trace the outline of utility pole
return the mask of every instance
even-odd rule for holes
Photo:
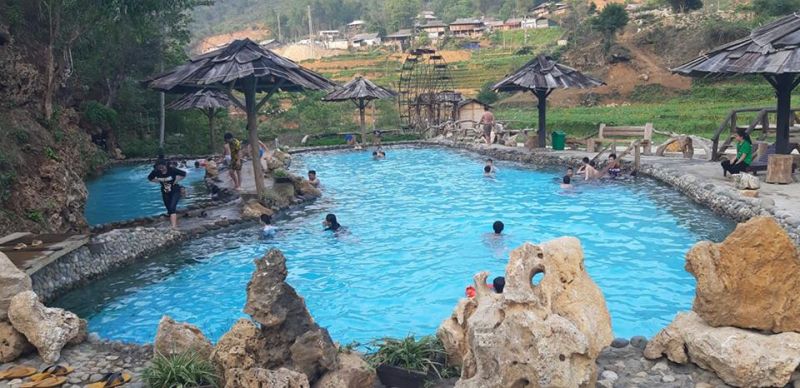
[[[160,109],[159,126],[159,146],[160,152],[164,152],[165,134],[165,92],[159,92],[159,105]],[[162,26],[161,30],[161,34],[159,43],[160,49],[160,72],[163,73],[164,69],[164,29]]]
[[[277,15],[277,19],[278,37],[278,41],[282,41],[281,28],[281,21],[280,12],[278,12]]]
[[[312,58],[313,56],[313,37],[314,39],[312,26],[311,11],[311,7],[309,4],[307,7],[308,20],[309,36],[309,46],[311,54]]]

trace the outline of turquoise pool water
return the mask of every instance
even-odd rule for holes
[[[533,170],[501,161],[496,179],[482,177],[483,160],[472,154],[445,149],[404,149],[389,149],[386,161],[372,161],[367,152],[321,153],[296,156],[295,170],[317,169],[324,187],[324,197],[276,223],[281,232],[272,240],[259,240],[259,227],[253,225],[197,239],[151,259],[143,261],[63,297],[57,304],[72,310],[89,320],[90,329],[107,338],[136,342],[151,342],[162,313],[197,325],[214,340],[220,337],[242,314],[246,286],[254,267],[252,260],[274,247],[284,251],[288,259],[289,281],[305,299],[312,314],[341,343],[368,341],[379,337],[430,334],[451,311],[476,272],[488,269],[494,277],[502,274],[509,250],[526,241],[539,242],[566,235],[579,237],[584,245],[586,268],[604,292],[611,314],[614,331],[617,336],[651,335],[671,321],[675,313],[691,307],[695,281],[683,268],[685,251],[699,239],[721,240],[734,226],[671,189],[650,179],[582,185],[565,194],[555,181],[562,171]],[[350,232],[339,237],[323,231],[320,224],[327,212],[334,212]],[[500,241],[486,238],[495,219],[506,223],[506,236]]]
[[[159,186],[148,181],[147,176],[152,170],[152,164],[139,164],[135,165],[119,166],[110,168],[99,177],[86,182],[87,188],[89,194],[84,212],[89,224],[94,225],[127,220],[141,217],[158,215],[166,213],[161,196]],[[205,169],[190,167],[182,169],[188,173],[182,184],[188,188],[188,197],[180,200],[179,209],[200,200],[207,195],[203,181]]]

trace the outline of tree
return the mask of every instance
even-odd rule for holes
[[[752,7],[757,16],[764,17],[772,17],[788,15],[800,9],[800,0],[753,0]]]
[[[491,104],[497,101],[499,97],[498,93],[491,89],[494,83],[490,81],[482,85],[481,89],[476,97],[477,100],[482,102],[486,104]]]
[[[667,2],[670,6],[674,12],[681,13],[687,13],[693,10],[701,9],[703,6],[702,0],[667,0]],[[784,0],[775,0],[779,2]]]
[[[607,4],[599,14],[591,19],[592,25],[604,34],[604,40],[606,52],[610,48],[613,43],[615,34],[627,25],[629,18],[628,14],[623,5],[619,4]]]
[[[594,15],[597,11],[597,7],[595,3],[593,2],[591,2],[588,9],[588,14],[590,15]]]
[[[396,31],[402,28],[411,27],[413,22],[414,17],[418,14],[421,9],[421,5],[420,0],[386,0],[385,4],[385,8],[389,30]]]

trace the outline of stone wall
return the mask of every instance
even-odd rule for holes
[[[166,229],[138,227],[131,229],[118,229],[92,237],[87,245],[65,255],[35,273],[31,277],[34,291],[45,301],[52,300],[61,293],[72,289],[86,281],[103,274],[115,268],[150,254],[164,247],[182,240],[184,234],[178,231]]]

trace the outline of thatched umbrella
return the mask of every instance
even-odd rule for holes
[[[325,101],[340,101],[351,100],[358,107],[360,115],[360,126],[362,142],[366,142],[365,109],[371,100],[380,99],[388,99],[396,97],[397,93],[389,89],[381,87],[361,76],[356,77],[341,87],[331,92],[322,99]]]
[[[776,20],[752,31],[748,37],[731,42],[713,49],[707,53],[673,69],[674,73],[695,77],[731,76],[746,74],[762,75],[775,89],[777,98],[776,153],[790,154],[789,133],[791,109],[791,92],[800,82],[798,75],[800,71],[800,15],[795,13]]]
[[[572,68],[558,63],[550,57],[545,55],[539,55],[514,73],[492,86],[492,90],[509,92],[520,91],[530,91],[538,98],[538,143],[541,148],[546,147],[546,99],[554,89],[580,88],[589,88],[604,85],[604,81],[587,76]]]
[[[213,153],[216,148],[215,140],[216,136],[214,124],[214,119],[217,112],[221,109],[225,109],[232,105],[228,95],[219,90],[213,89],[202,89],[196,92],[187,94],[167,105],[167,109],[178,110],[200,109],[207,116],[210,136],[209,147],[209,152]]]
[[[199,56],[171,70],[145,81],[146,86],[153,89],[167,92],[186,93],[205,88],[217,89],[226,93],[233,104],[246,112],[248,134],[252,155],[258,155],[257,112],[276,91],[297,92],[307,90],[324,90],[333,89],[336,85],[322,76],[300,66],[294,62],[260,46],[249,39],[234,41],[224,47]],[[261,167],[258,158],[252,158],[257,192],[260,197],[266,194]],[[232,94],[233,89],[243,93],[245,98],[243,103]],[[266,93],[260,101],[256,101],[256,95],[261,92]]]

